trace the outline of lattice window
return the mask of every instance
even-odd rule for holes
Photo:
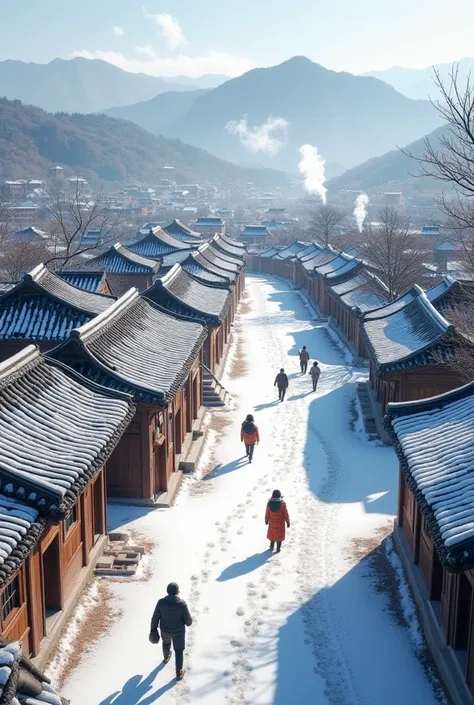
[[[2,592],[1,601],[2,619],[4,624],[6,622],[9,616],[13,611],[21,606],[20,584],[18,576],[10,582]]]
[[[66,516],[64,520],[64,524],[66,535],[76,522],[77,520],[77,507],[78,506],[74,505]]]

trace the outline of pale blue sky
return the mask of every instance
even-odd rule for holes
[[[24,0],[20,2],[0,0],[1,10],[0,37],[0,60],[9,58],[45,62],[57,56],[68,58],[76,53],[109,60],[125,69],[163,75],[217,73],[236,75],[252,67],[276,64],[294,55],[305,55],[328,68],[356,73],[397,65],[421,67],[474,55],[474,0],[326,0],[203,0],[117,0]]]

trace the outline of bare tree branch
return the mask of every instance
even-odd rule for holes
[[[391,301],[412,285],[421,279],[423,271],[423,265],[426,258],[426,251],[420,239],[409,230],[409,219],[403,215],[395,208],[387,206],[379,212],[379,222],[369,227],[364,233],[363,242],[359,256],[374,266],[379,277],[387,287]]]
[[[335,206],[328,204],[322,204],[311,218],[308,232],[310,236],[320,241],[325,245],[327,245],[339,226],[346,219],[346,214]]]
[[[86,204],[78,182],[72,195],[65,195],[59,191],[55,194],[53,202],[47,208],[51,220],[50,255],[44,264],[53,264],[59,269],[64,268],[72,259],[116,241],[117,237],[116,230],[122,219],[121,211],[115,211],[111,209],[111,203],[102,190],[97,194],[92,202]],[[84,238],[90,230],[97,231],[97,238],[91,239]]]

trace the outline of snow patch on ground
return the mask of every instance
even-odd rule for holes
[[[394,548],[393,540],[390,536],[386,541],[386,551],[388,559],[397,574],[399,594],[405,619],[409,627],[409,634],[416,651],[421,650],[424,645],[424,640],[419,623],[416,607],[411,594],[410,589],[406,580],[405,573],[399,557]]]

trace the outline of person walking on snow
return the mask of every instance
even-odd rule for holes
[[[267,537],[270,542],[270,550],[273,552],[275,541],[277,545],[277,552],[281,551],[281,545],[285,538],[285,525],[290,528],[290,520],[286,505],[279,490],[274,490],[271,498],[267,504],[265,516],[265,523],[268,527]]]
[[[281,368],[275,379],[274,386],[277,386],[278,390],[279,400],[282,401],[284,400],[287,389],[288,389],[289,383],[287,375],[285,373],[283,368]]]
[[[312,379],[313,391],[314,392],[316,391],[318,382],[321,372],[321,370],[319,366],[317,361],[314,361],[309,373]]]
[[[242,424],[241,431],[241,441],[244,442],[246,450],[246,455],[249,459],[249,463],[252,463],[253,454],[255,445],[259,443],[259,433],[258,428],[254,422],[254,418],[252,414],[248,414],[245,420]]]
[[[175,583],[170,583],[167,587],[167,596],[159,600],[154,610],[151,622],[149,639],[153,643],[159,643],[158,627],[160,627],[163,652],[163,663],[168,663],[171,657],[171,645],[173,644],[175,653],[176,677],[180,681],[184,676],[183,663],[185,644],[185,629],[191,625],[193,621],[188,608],[186,602],[179,597],[179,586]]]
[[[307,371],[308,363],[310,359],[309,353],[308,352],[306,348],[306,346],[303,346],[299,353],[301,372],[304,375]]]

